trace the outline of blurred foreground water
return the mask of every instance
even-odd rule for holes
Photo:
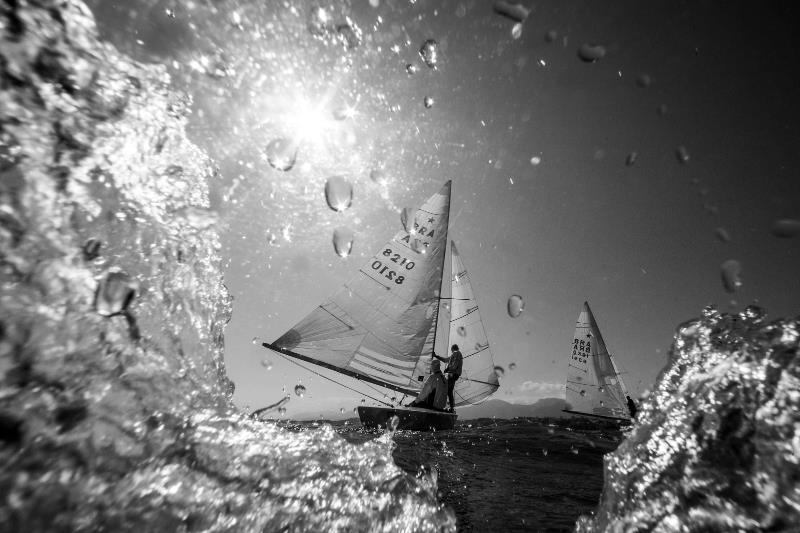
[[[91,12],[78,1],[20,0],[0,5],[0,409],[0,521],[8,531],[455,531],[455,511],[439,499],[436,471],[406,472],[394,463],[392,433],[352,444],[327,426],[299,433],[248,418],[233,406],[223,360],[223,331],[232,306],[221,276],[216,214],[209,209],[209,180],[214,178],[213,162],[184,134],[190,98],[172,90],[164,67],[135,63],[97,39]],[[658,530],[667,531],[791,530],[800,517],[800,371],[798,319],[766,322],[760,309],[750,308],[737,317],[710,310],[679,328],[670,360],[622,445],[605,459],[605,485],[598,510],[578,523],[578,531]]]

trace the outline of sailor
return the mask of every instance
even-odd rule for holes
[[[631,419],[635,418],[638,409],[635,403],[629,395],[626,395],[627,403],[628,408],[630,413]]]
[[[408,405],[412,407],[422,407],[437,410],[443,410],[447,401],[447,385],[444,377],[440,369],[440,365],[439,361],[434,359],[431,363],[431,374],[424,384],[422,389],[415,400]]]
[[[450,358],[443,358],[433,353],[433,357],[439,360],[448,363],[444,371],[447,378],[447,391],[450,408],[449,406],[448,412],[454,412],[455,405],[454,398],[454,387],[462,372],[463,361],[463,357],[457,344],[453,344],[451,348],[451,354]]]

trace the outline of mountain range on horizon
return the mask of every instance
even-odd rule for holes
[[[459,420],[468,420],[482,418],[488,418],[509,419],[519,417],[569,417],[573,415],[562,412],[566,401],[562,398],[543,398],[532,404],[514,404],[498,399],[490,399],[479,404],[462,407],[457,410]],[[342,420],[355,418],[352,412],[342,413],[337,410],[315,412],[303,412],[291,416],[292,420],[304,421],[309,420]]]

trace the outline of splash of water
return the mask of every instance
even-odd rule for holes
[[[800,516],[800,496],[797,477],[786,473],[797,471],[798,444],[795,431],[800,423],[800,399],[797,368],[800,361],[800,319],[784,319],[765,324],[762,309],[735,315],[721,314],[711,309],[700,318],[685,323],[677,330],[668,365],[661,373],[651,394],[645,399],[630,434],[615,452],[605,457],[605,486],[596,515],[580,519],[578,532],[641,530],[686,531],[791,531]]]
[[[349,445],[328,426],[297,434],[248,417],[232,405],[233,384],[226,376],[223,358],[223,330],[231,311],[231,299],[223,284],[215,215],[210,212],[208,181],[215,176],[212,161],[185,136],[191,99],[172,90],[164,66],[138,64],[97,39],[93,18],[82,2],[45,0],[6,5],[2,16],[14,24],[0,24],[0,78],[14,82],[0,86],[0,152],[3,176],[0,200],[0,379],[0,463],[4,497],[0,503],[0,520],[9,530],[32,531],[97,529],[166,530],[316,531],[369,530],[455,531],[454,514],[436,501],[436,490],[399,470],[386,446],[376,443]],[[102,310],[93,302],[104,279]],[[129,298],[128,281],[137,283],[135,298]],[[103,244],[85,249],[90,238]],[[125,278],[106,274],[125,271]]]

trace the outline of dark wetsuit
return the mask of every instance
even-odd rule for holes
[[[454,410],[455,408],[454,393],[454,387],[457,380],[459,379],[462,372],[463,360],[463,356],[459,350],[451,351],[451,356],[448,361],[447,365],[444,372],[448,377],[447,381],[448,391],[448,397],[450,408]]]

